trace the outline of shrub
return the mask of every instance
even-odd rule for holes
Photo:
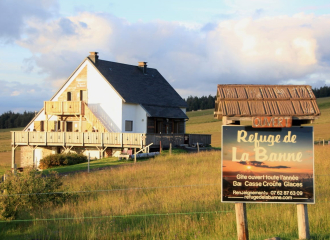
[[[87,162],[87,158],[85,155],[81,154],[74,154],[68,153],[70,154],[55,154],[47,156],[44,158],[40,160],[39,168],[42,169],[46,169],[57,166],[68,165],[72,165],[80,163]]]
[[[0,196],[0,218],[9,220],[14,219],[19,215],[17,213],[35,210],[48,204],[56,204],[65,201],[71,195],[62,193],[50,194],[44,194],[47,193],[58,192],[62,184],[61,179],[56,172],[51,172],[47,177],[37,171],[32,169],[26,169],[23,173],[9,174],[5,181],[0,184],[0,191],[4,194]]]

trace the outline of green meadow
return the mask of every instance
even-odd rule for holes
[[[216,151],[193,153],[178,152],[171,155],[165,150],[160,156],[143,161],[139,161],[135,164],[130,161],[122,163],[112,158],[91,162],[91,166],[98,164],[99,170],[88,173],[86,171],[68,174],[62,177],[64,183],[63,190],[74,193],[75,198],[56,206],[51,204],[33,211],[25,211],[20,213],[16,221],[0,222],[0,239],[184,239],[236,239],[236,225],[234,204],[220,202],[221,189],[220,168],[221,151]],[[295,204],[247,204],[247,211],[250,239],[265,239],[277,236],[284,240],[298,239],[297,208]],[[316,204],[308,205],[309,220],[312,239],[330,239],[330,172],[330,146],[315,145],[315,182]],[[216,148],[221,147],[221,121],[213,120],[213,109],[188,113],[187,133],[205,133],[212,134],[212,146]],[[323,139],[330,140],[330,98],[318,99],[322,115],[314,124],[315,139]],[[0,169],[6,170],[11,161],[3,155],[11,152],[1,152],[0,157]],[[7,132],[0,132],[0,140],[4,140],[0,149],[10,149],[10,136],[1,136]],[[86,169],[86,165],[75,166],[75,169]],[[108,164],[106,168],[102,168],[103,164]]]

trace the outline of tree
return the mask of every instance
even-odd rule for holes
[[[35,115],[35,113],[33,112],[26,112],[26,111],[22,114],[20,113],[16,113],[9,111],[0,115],[0,129],[9,128],[25,127],[33,118]]]
[[[212,97],[214,96],[209,95],[208,97],[206,96],[199,97],[195,96],[196,97],[190,96],[186,99],[188,100],[185,100],[188,106],[187,109],[187,111],[195,111],[200,109],[202,110],[207,109],[211,109],[215,107],[215,102],[216,96]]]

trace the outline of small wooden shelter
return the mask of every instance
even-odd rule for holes
[[[217,95],[215,103],[215,108],[214,117],[222,121],[222,125],[240,125],[240,121],[251,121],[252,127],[255,123],[255,119],[269,118],[262,127],[274,127],[274,118],[279,123],[279,119],[290,119],[290,123],[288,127],[311,123],[320,116],[320,111],[317,105],[315,96],[310,85],[225,85],[219,84],[217,87]],[[246,212],[246,207],[245,203],[235,203],[238,239],[249,240]],[[298,225],[299,239],[309,239],[310,236],[307,209],[307,204],[297,204]],[[281,127],[279,124],[275,127]]]
[[[219,84],[217,88],[217,96],[215,104],[215,108],[214,117],[220,120],[225,116],[224,120],[229,121],[233,123],[237,121],[245,121],[252,120],[252,117],[259,116],[288,116],[292,117],[293,125],[297,123],[302,124],[310,123],[320,115],[320,111],[317,105],[315,96],[310,85],[223,85]]]

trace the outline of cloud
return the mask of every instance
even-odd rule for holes
[[[271,166],[267,165],[262,162],[256,161],[241,161],[236,163],[243,165],[247,165],[255,167],[264,168],[270,168],[279,169],[290,168],[292,167],[284,166],[285,165]]]
[[[11,42],[16,39],[19,39],[25,27],[25,21],[29,19],[34,18],[45,20],[51,17],[56,15],[58,9],[58,5],[57,0],[31,0],[27,1],[15,0],[1,0],[0,3],[1,14],[0,15],[0,41],[7,42]]]
[[[9,95],[12,96],[16,96],[20,95],[20,92],[15,90],[16,91],[14,91]]]
[[[101,59],[121,62],[135,65],[139,61],[148,61],[148,66],[157,68],[174,87],[182,94],[205,95],[215,92],[217,83],[243,83],[256,84],[279,83],[284,84],[289,83],[302,84],[309,83],[315,86],[321,86],[329,82],[330,47],[328,43],[330,39],[330,31],[327,27],[330,23],[330,16],[324,16],[316,17],[312,15],[299,14],[292,16],[265,17],[223,20],[217,23],[206,24],[198,29],[192,29],[176,22],[155,21],[130,23],[123,19],[107,14],[82,12],[75,16],[55,19],[46,23],[35,18],[29,21],[29,30],[19,44],[33,53],[33,61],[43,72],[49,75],[48,80],[63,82],[87,55],[89,51],[99,51]],[[255,10],[260,15],[264,10]]]
[[[47,87],[45,86],[39,86],[35,84],[22,84],[18,82],[11,82],[0,80],[0,100],[3,104],[0,105],[0,113],[8,111],[18,112],[29,111],[39,111],[43,106],[43,102],[51,98],[52,91]]]
[[[238,7],[245,3],[247,8],[254,10],[249,17],[237,19],[233,17],[219,18],[203,25],[192,27],[181,22],[171,22],[158,20],[146,22],[140,21],[132,23],[110,14],[85,12],[79,12],[75,16],[57,16],[57,1],[32,0],[28,7],[26,1],[19,5],[17,0],[0,2],[0,8],[6,9],[0,19],[0,39],[10,39],[23,48],[31,52],[31,56],[25,59],[22,64],[22,70],[27,74],[37,71],[46,76],[43,84],[57,90],[89,53],[91,51],[98,51],[101,59],[136,65],[138,61],[147,61],[149,67],[156,68],[183,97],[215,94],[217,84],[309,84],[317,88],[330,83],[330,30],[326,27],[330,25],[330,15],[315,16],[301,13],[291,16],[280,16],[266,17],[268,7],[261,4],[251,5],[245,1],[231,1],[233,12],[238,11]],[[38,86],[21,85],[24,90],[11,89],[7,96],[25,99],[28,93],[25,89],[32,88],[38,93]],[[16,18],[6,23],[14,3],[18,5]],[[41,103],[33,103],[35,107],[50,98],[46,93]],[[275,0],[271,4],[277,4]]]

